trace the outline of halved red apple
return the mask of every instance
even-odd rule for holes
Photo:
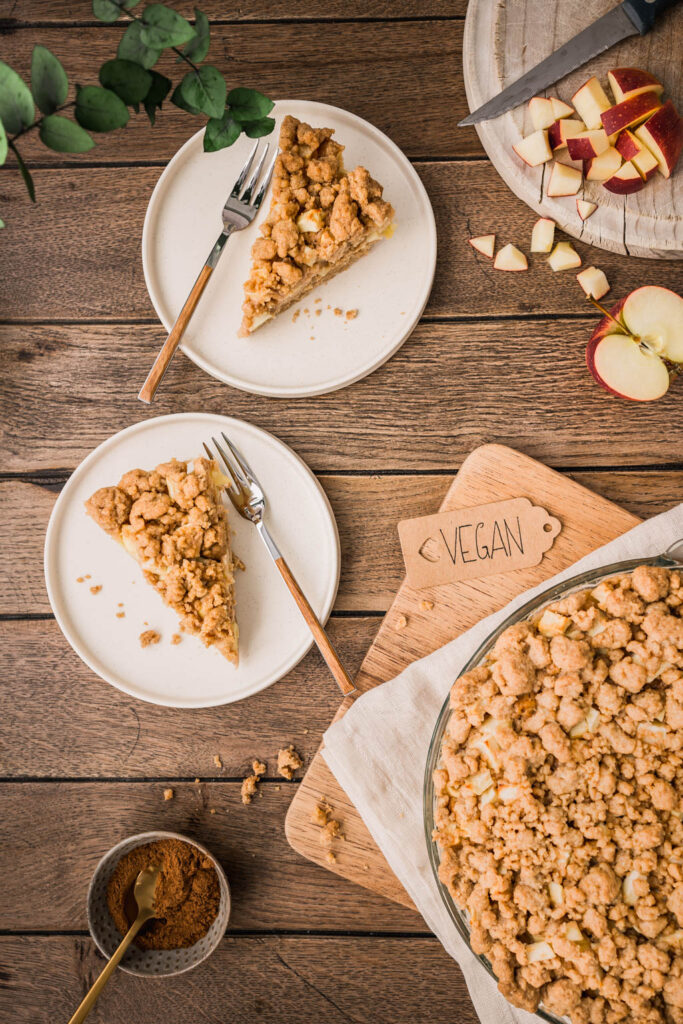
[[[620,102],[629,97],[651,91],[661,94],[664,86],[651,73],[637,68],[623,67],[614,69],[608,72],[608,81],[616,103]]]
[[[601,114],[610,108],[611,104],[609,99],[596,77],[592,76],[573,96],[572,101],[577,112],[585,123],[588,129],[596,129],[601,127]]]
[[[644,186],[644,179],[632,162],[626,162],[613,176],[603,182],[603,187],[613,193],[621,195],[627,195],[640,191]]]
[[[670,99],[658,109],[645,123],[636,129],[636,135],[653,154],[658,161],[659,169],[666,178],[670,177],[683,149],[683,122]]]
[[[576,135],[567,138],[567,148],[569,156],[576,160],[585,160],[594,158],[609,148],[609,143],[607,135],[603,128],[580,132]]]
[[[610,135],[640,124],[653,114],[662,105],[658,94],[653,92],[646,92],[630,97],[602,112],[601,117],[602,125],[608,135]]]

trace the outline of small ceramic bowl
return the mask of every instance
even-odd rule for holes
[[[162,831],[153,831],[135,835],[118,843],[101,859],[94,872],[87,895],[87,919],[90,932],[95,943],[102,954],[109,959],[120,943],[122,938],[108,910],[106,896],[108,884],[119,861],[125,854],[142,845],[166,839],[176,839],[193,846],[210,859],[218,877],[220,888],[220,903],[217,917],[206,935],[191,947],[174,950],[143,950],[132,943],[119,966],[122,970],[135,975],[160,977],[179,974],[194,968],[212,953],[222,938],[227,927],[230,911],[230,893],[227,878],[220,864],[206,847],[185,835]]]

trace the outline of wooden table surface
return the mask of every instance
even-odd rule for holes
[[[339,704],[338,690],[314,650],[290,675],[261,695],[225,708],[191,711],[165,709],[132,700],[93,676],[69,648],[50,613],[41,571],[44,530],[56,495],[79,460],[113,432],[152,415],[200,409],[240,416],[276,433],[310,463],[330,498],[342,537],[342,579],[329,630],[352,670],[356,669],[402,576],[396,525],[399,518],[434,511],[466,454],[483,441],[500,441],[548,463],[646,518],[682,500],[683,482],[681,387],[651,406],[613,400],[592,383],[582,356],[595,317],[585,308],[573,273],[554,276],[539,264],[525,276],[498,273],[466,243],[469,236],[491,232],[525,247],[535,215],[509,193],[485,158],[474,130],[455,128],[466,110],[460,65],[466,0],[430,0],[417,6],[404,0],[329,0],[314,11],[306,0],[204,0],[202,8],[212,20],[212,56],[237,84],[259,87],[275,97],[300,96],[337,104],[371,120],[408,153],[429,192],[438,224],[439,258],[434,289],[422,321],[400,352],[374,375],[342,391],[312,399],[285,401],[247,395],[215,382],[182,356],[176,357],[151,411],[135,398],[163,336],[144,287],[139,243],[147,201],[164,164],[194,129],[192,119],[169,105],[152,130],[141,115],[83,157],[60,156],[26,139],[40,203],[31,207],[13,167],[0,170],[0,214],[8,225],[0,238],[0,497],[3,515],[0,602],[3,676],[0,703],[0,1019],[18,1023],[66,1021],[102,964],[85,927],[85,894],[94,864],[113,843],[136,831],[163,827],[193,834],[217,852],[231,879],[234,903],[228,936],[210,961],[188,975],[165,981],[116,976],[90,1018],[107,1024],[216,1022],[400,1024],[444,1020],[473,1024],[474,1014],[459,971],[415,913],[353,886],[299,858],[284,841],[283,818],[297,783],[278,779],[273,769],[278,747],[292,741],[308,761]],[[56,51],[73,81],[91,82],[98,64],[112,55],[122,28],[94,22],[89,0],[1,0],[0,56],[25,74],[36,42]],[[576,244],[583,258],[606,269],[615,299],[641,283],[681,286],[681,264],[621,258]],[[260,800],[241,806],[239,784],[254,755],[270,763]],[[164,803],[162,790],[171,785],[176,799]],[[174,4],[191,17],[191,2]]]

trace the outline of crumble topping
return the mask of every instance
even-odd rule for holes
[[[163,792],[164,801],[169,801],[173,799],[175,794],[173,788],[165,788]]]
[[[199,637],[206,646],[215,646],[227,659],[236,663],[238,658],[238,628],[235,620],[233,563],[230,548],[226,511],[219,497],[219,485],[222,480],[214,461],[198,457],[191,464],[173,459],[150,472],[137,469],[126,473],[115,487],[100,488],[85,504],[87,513],[107,532],[121,543],[140,565],[146,580],[158,591],[166,603],[178,613],[182,629]]]
[[[533,1013],[539,1004],[559,1015],[568,1014],[573,1024],[681,1024],[683,1016],[683,586],[682,572],[644,565],[551,604],[527,621],[516,623],[501,635],[484,664],[457,679],[450,692],[451,715],[434,779],[437,801],[435,837],[440,849],[440,877],[470,921],[472,948],[490,960],[503,995],[513,1004]]]
[[[277,769],[279,774],[289,780],[292,779],[295,771],[302,767],[304,762],[292,744],[278,751]]]
[[[333,129],[315,128],[288,115],[282,122],[279,144],[281,151],[275,163],[270,212],[260,227],[262,236],[252,246],[252,272],[245,286],[244,316],[240,332],[244,336],[309,292],[315,284],[348,266],[378,240],[391,223],[394,208],[382,198],[383,189],[361,165],[347,173],[343,168],[342,155],[344,147],[332,139]]]
[[[246,777],[243,781],[241,787],[241,794],[242,804],[250,804],[256,792],[259,780],[258,776],[254,774]]]
[[[143,649],[159,643],[161,639],[161,634],[155,630],[149,629],[140,634],[139,638],[140,644]]]

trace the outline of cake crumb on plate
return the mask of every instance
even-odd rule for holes
[[[139,638],[140,644],[143,649],[159,643],[161,639],[161,634],[157,631],[153,629],[149,629],[140,634]]]

